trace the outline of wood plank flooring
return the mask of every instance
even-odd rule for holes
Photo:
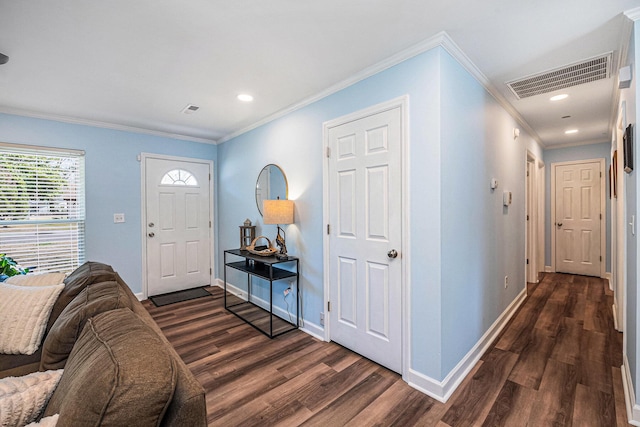
[[[621,379],[622,351],[622,334],[614,330],[611,311],[612,297],[606,281],[596,278],[559,274],[546,274],[540,284],[529,286],[529,295],[497,340],[487,351],[446,404],[441,403],[408,386],[398,375],[334,343],[321,342],[301,331],[293,331],[271,340],[223,308],[222,290],[216,287],[207,288],[214,296],[156,308],[149,300],[142,302],[206,391],[209,426],[451,426],[628,426]]]

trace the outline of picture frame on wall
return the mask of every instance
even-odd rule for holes
[[[624,171],[627,173],[631,173],[634,167],[633,154],[633,128],[630,123],[625,130],[623,139],[624,157]]]

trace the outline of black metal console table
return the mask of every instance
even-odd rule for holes
[[[285,260],[278,259],[274,256],[265,257],[252,254],[250,252],[238,249],[224,250],[224,304],[225,308],[258,330],[271,338],[298,328],[299,324],[299,258],[291,257]],[[273,281],[295,278],[295,320],[293,315],[289,315],[289,320],[273,312]],[[227,290],[227,268],[232,268],[247,274],[247,300]],[[252,299],[252,277],[258,277],[269,282],[269,289],[268,308],[263,307],[264,303],[258,306]],[[283,268],[275,267],[276,264],[295,263],[295,272]],[[239,261],[228,261],[228,255],[243,259]]]

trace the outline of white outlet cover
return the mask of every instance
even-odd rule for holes
[[[114,223],[124,223],[125,221],[125,214],[123,213],[115,213],[113,216]]]

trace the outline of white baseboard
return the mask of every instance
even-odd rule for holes
[[[136,298],[140,301],[143,301],[145,299],[143,293],[141,292],[134,294]]]
[[[545,271],[547,273],[552,273],[554,272],[551,266],[545,266],[544,272]]]
[[[305,320],[302,321],[303,326],[300,327],[300,330],[322,341],[325,341],[324,337],[325,333],[324,331],[324,327],[317,325]]]
[[[640,405],[636,404],[635,394],[632,381],[630,375],[630,370],[628,364],[628,360],[626,354],[623,357],[623,365],[621,366],[624,394],[628,421],[631,425],[640,426]]]
[[[405,376],[405,381],[411,386],[437,400],[441,402],[446,402],[491,345],[523,302],[526,296],[526,289],[523,289],[509,306],[505,310],[485,333],[475,345],[446,377],[442,382],[429,377],[412,369]]]
[[[612,307],[612,313],[614,324],[614,329],[618,331],[619,331],[617,321],[617,308],[616,304],[613,304]]]

